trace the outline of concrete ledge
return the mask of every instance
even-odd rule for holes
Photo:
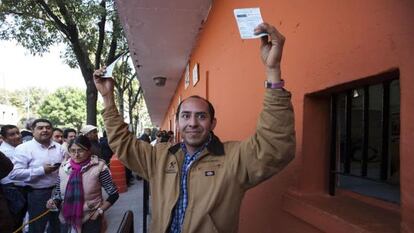
[[[283,195],[283,210],[324,232],[346,233],[355,232],[366,233],[370,232],[381,233],[395,233],[400,232],[400,220],[401,222],[400,213],[387,207],[384,208],[356,199],[345,194],[340,194],[333,196],[319,194],[313,195],[305,195],[294,191],[290,191]]]

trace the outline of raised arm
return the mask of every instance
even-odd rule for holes
[[[139,140],[128,130],[128,126],[118,112],[115,104],[114,95],[114,80],[111,78],[101,78],[105,71],[105,67],[104,67],[94,72],[94,81],[97,89],[103,97],[104,105],[104,111],[103,116],[109,144],[111,149],[118,157],[122,163],[130,169],[138,173],[142,177],[146,179],[150,179],[151,165],[155,159],[155,156],[151,156],[153,151],[153,147],[147,143]]]
[[[275,85],[270,85],[265,92],[263,108],[258,120],[255,134],[240,144],[238,162],[239,179],[243,187],[250,188],[277,173],[281,170],[294,158],[295,150],[295,140],[294,117],[290,93],[281,88],[282,84],[281,71],[281,62],[283,47],[286,38],[272,26],[264,22],[255,29],[256,34],[266,32],[269,36],[261,37],[261,56],[265,69],[267,81]]]
[[[281,82],[281,61],[284,43],[285,43],[285,38],[276,28],[272,26],[267,23],[263,23],[255,28],[255,34],[266,33],[270,36],[265,36],[261,37],[261,49],[260,47],[262,61],[265,67],[267,80],[272,83],[276,83]]]

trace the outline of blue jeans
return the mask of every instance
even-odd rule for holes
[[[51,199],[52,189],[33,189],[28,192],[28,211],[30,220],[42,214],[47,210],[46,205],[47,200]],[[59,212],[49,212],[48,214],[30,224],[29,225],[29,233],[40,233],[44,232],[47,224],[49,221],[49,226],[46,233],[60,233],[60,223],[58,218]]]

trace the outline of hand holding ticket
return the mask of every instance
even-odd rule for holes
[[[256,35],[254,35],[254,30],[259,24],[263,23],[263,20],[261,16],[260,9],[261,8],[243,8],[241,9],[236,9],[235,8],[234,13],[239,30],[241,38],[244,39],[252,39],[259,38],[263,36],[267,35],[267,33],[263,33]]]
[[[105,72],[101,77],[104,78],[112,78],[112,74],[116,64],[127,52],[126,52],[121,55],[114,61],[109,65],[106,67]]]

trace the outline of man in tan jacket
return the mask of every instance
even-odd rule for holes
[[[259,117],[255,134],[241,142],[222,142],[213,133],[216,123],[213,106],[206,100],[195,95],[182,101],[177,110],[177,122],[183,142],[172,146],[167,143],[160,143],[153,147],[149,144],[138,140],[128,132],[128,127],[120,116],[115,105],[113,92],[114,88],[113,80],[101,78],[104,68],[95,71],[94,76],[96,87],[103,97],[105,108],[103,115],[111,147],[125,165],[150,182],[152,197],[152,220],[151,231],[158,233],[210,233],[214,232],[233,233],[238,232],[238,225],[240,206],[245,192],[249,189],[279,172],[293,159],[295,151],[295,138],[293,112],[290,93],[284,90],[281,75],[280,64],[285,37],[272,26],[264,22],[255,29],[255,33],[268,33],[269,37],[262,37],[261,55],[266,71],[266,90],[263,109]]]

